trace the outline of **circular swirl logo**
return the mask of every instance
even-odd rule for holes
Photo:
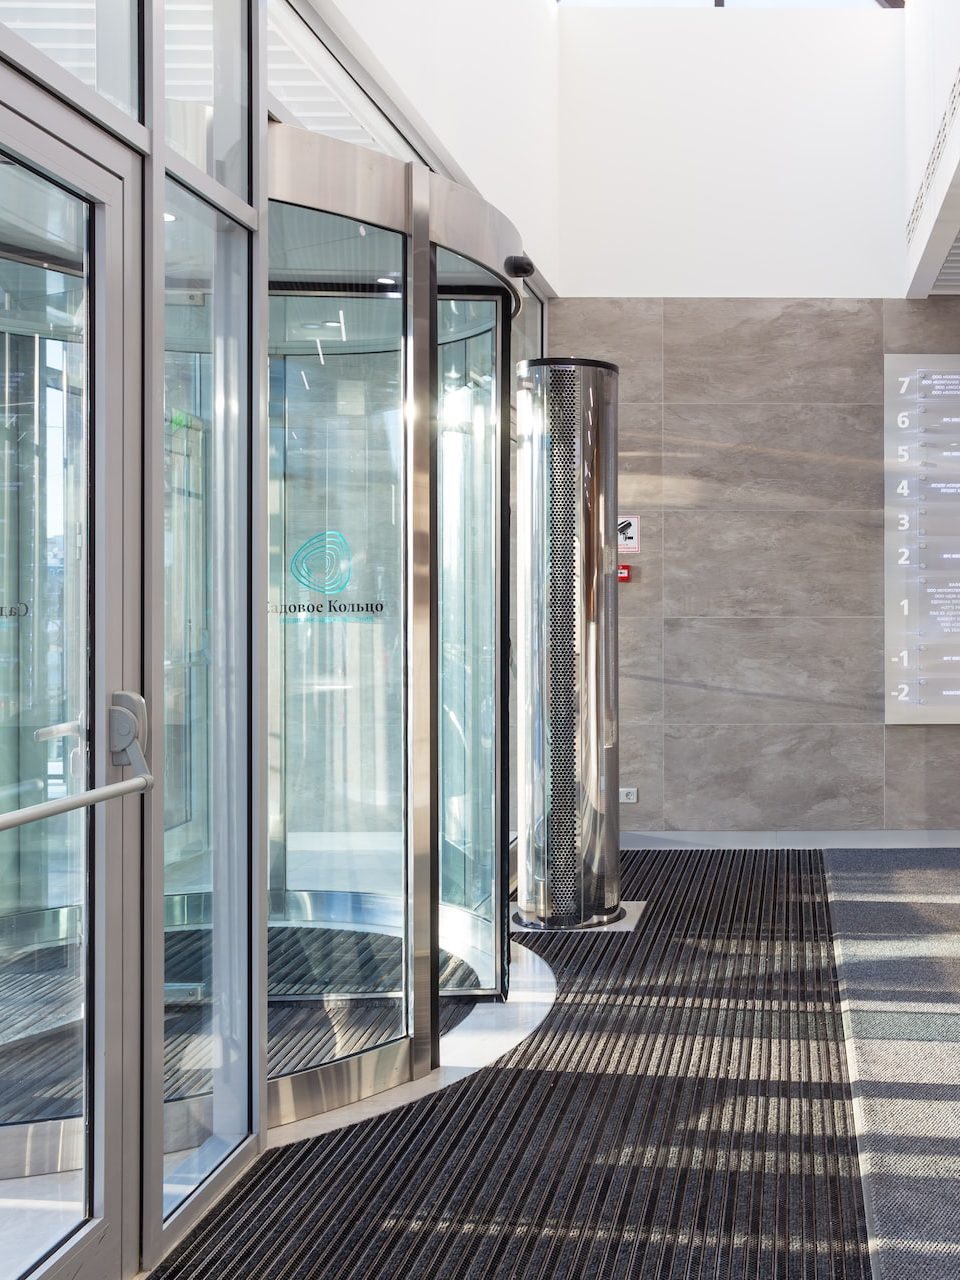
[[[350,582],[352,571],[352,561],[348,542],[341,533],[332,530],[316,534],[301,545],[291,559],[290,571],[295,580],[309,590],[323,594],[337,594],[342,592]]]

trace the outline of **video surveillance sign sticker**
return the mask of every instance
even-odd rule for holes
[[[635,516],[625,516],[621,515],[618,519],[618,554],[639,554],[639,518]]]

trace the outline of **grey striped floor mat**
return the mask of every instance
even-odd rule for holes
[[[403,945],[400,938],[354,930],[285,926],[269,929],[270,1000],[268,1010],[268,1073],[271,1077],[295,1073],[392,1039],[402,1034]],[[68,1118],[82,1114],[84,1080],[84,1028],[77,1015],[85,994],[77,946],[63,946],[25,951],[5,964],[0,975],[0,1007],[7,1015],[0,1027],[0,1125]],[[169,1101],[211,1093],[211,1002],[208,998],[188,1002],[166,1001],[164,1056],[164,1097]],[[210,930],[168,930],[165,940],[165,980],[204,987],[211,972]],[[441,1001],[441,1032],[449,1031],[470,1012],[469,988],[478,984],[477,975],[465,961],[441,951],[441,975],[445,988],[464,993]],[[336,993],[364,992],[363,1000]]]
[[[440,1093],[341,1131],[268,1152],[155,1274],[159,1280],[285,1280],[488,1277],[632,1277],[655,1280],[867,1280],[869,1267],[821,855],[810,851],[686,851],[625,854],[624,898],[647,902],[639,927],[632,932],[522,936],[557,973],[559,999],[539,1029],[505,1058]]]

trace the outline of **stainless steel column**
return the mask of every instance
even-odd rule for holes
[[[523,362],[518,366],[517,553],[518,859],[518,919],[527,926],[567,928],[606,923],[620,915],[617,654],[617,442],[618,367],[587,359],[553,358]]]

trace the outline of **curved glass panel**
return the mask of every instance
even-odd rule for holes
[[[5,812],[81,792],[89,786],[87,745],[89,660],[88,377],[88,205],[9,160],[0,161],[0,502],[0,811]],[[94,1122],[88,1078],[90,904],[88,882],[89,810],[80,810],[0,833],[0,1274],[14,1276],[30,1268],[84,1220],[88,1207],[88,1137]]]
[[[497,952],[501,944],[501,731],[500,632],[503,624],[500,521],[502,492],[500,339],[504,289],[498,280],[470,261],[441,248],[437,251],[438,301],[438,556],[440,746],[440,943],[469,966],[440,984],[445,989],[496,990],[501,983]]]
[[[270,655],[270,881],[268,1070],[271,1077],[309,1069],[406,1035],[404,630],[403,235],[322,213],[272,201],[270,209],[270,467],[271,491],[269,633]]]

